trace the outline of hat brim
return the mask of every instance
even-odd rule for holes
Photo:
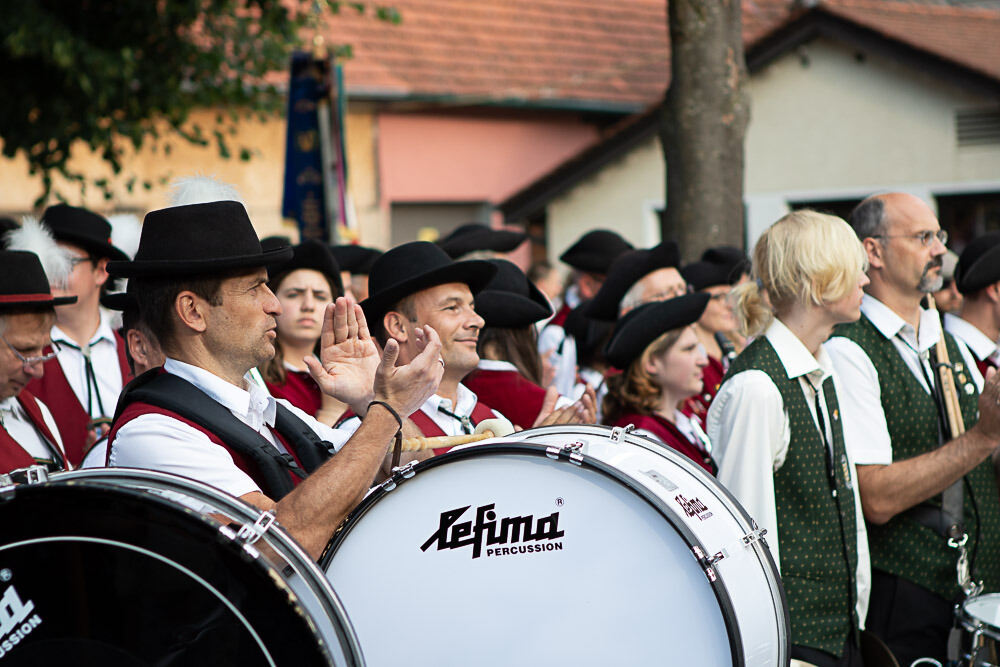
[[[134,295],[128,292],[121,292],[107,293],[100,296],[100,304],[104,307],[110,310],[120,311],[139,306]]]
[[[498,269],[491,263],[481,260],[470,260],[452,263],[406,279],[384,289],[360,303],[371,328],[376,323],[380,324],[383,316],[391,307],[405,297],[427,288],[449,283],[462,283],[468,285],[473,295],[478,294],[495,275]]]
[[[53,233],[55,240],[75,245],[87,251],[90,255],[102,258],[107,258],[112,261],[129,261],[131,258],[123,251],[109,243],[100,241],[90,237],[79,235],[63,230]]]
[[[37,295],[0,295],[0,313],[27,308],[53,307],[67,305],[77,302],[78,296],[56,297],[44,294]]]
[[[510,292],[497,290],[484,290],[476,295],[476,310],[484,319],[487,327],[517,328],[531,325],[552,315],[552,310],[544,296],[532,284],[532,298]]]
[[[1000,244],[983,253],[967,270],[959,264],[960,271],[956,277],[958,290],[964,295],[972,294],[1000,280]]]
[[[701,292],[672,298],[668,300],[646,304],[628,313],[620,319],[605,349],[605,357],[614,367],[625,370],[633,360],[639,358],[648,345],[666,332],[693,324],[700,319],[710,299],[708,293]]]
[[[523,243],[528,237],[528,233],[509,230],[498,230],[490,229],[461,235],[456,238],[439,241],[438,245],[451,257],[457,257],[476,251],[511,252]]]
[[[258,254],[218,258],[181,260],[154,260],[109,262],[107,270],[113,277],[134,278],[175,278],[218,275],[239,269],[264,268],[270,264],[286,261],[292,257],[293,251],[291,247],[284,247]]]

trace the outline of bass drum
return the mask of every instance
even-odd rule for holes
[[[55,474],[44,480],[0,486],[0,665],[69,664],[108,667],[281,666],[360,665],[364,662],[353,629],[322,571],[288,535],[271,522],[272,516],[201,483],[168,474],[124,469],[97,469]]]
[[[788,664],[790,647],[786,605],[775,565],[751,519],[711,477],[686,459],[620,428],[562,426],[536,429],[466,447],[402,469],[368,496],[338,533],[320,562],[338,591],[371,665],[423,664],[462,665],[558,664],[563,665],[653,664],[697,666]]]

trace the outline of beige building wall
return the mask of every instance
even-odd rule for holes
[[[124,170],[117,177],[93,154],[83,146],[74,152],[72,166],[96,178],[105,177],[111,182],[112,200],[106,200],[97,188],[91,187],[82,195],[78,186],[57,178],[57,188],[70,204],[85,206],[105,214],[123,211],[134,212],[141,217],[148,211],[168,205],[169,182],[175,178],[194,175],[212,176],[232,185],[241,193],[259,235],[285,234],[297,239],[296,225],[281,218],[286,126],[284,118],[274,117],[263,121],[255,118],[239,120],[237,134],[226,138],[234,158],[222,159],[213,143],[205,147],[193,145],[176,136],[161,143],[161,148],[155,153],[150,145],[135,153],[130,151],[123,160]],[[349,188],[356,218],[361,228],[361,242],[370,245],[382,245],[388,237],[388,213],[379,209],[374,126],[370,111],[363,109],[348,114],[345,129],[350,175]],[[0,214],[15,215],[40,212],[33,209],[33,202],[42,192],[41,177],[29,175],[25,158],[0,160]],[[215,116],[213,112],[204,111],[192,114],[192,122],[198,122],[207,136],[211,136]],[[241,145],[254,151],[251,161],[244,162],[237,158]],[[125,184],[131,177],[137,181],[131,193]],[[148,191],[141,186],[143,180],[152,181],[153,187]],[[162,143],[171,144],[171,153],[165,154]]]
[[[767,226],[789,210],[787,202],[861,197],[879,190],[896,189],[912,192],[933,203],[932,195],[1000,190],[1000,144],[958,148],[954,112],[998,103],[901,63],[870,55],[857,59],[853,50],[825,40],[817,40],[785,56],[750,78],[752,114],[746,142],[746,169],[747,235],[751,245]],[[664,164],[656,136],[551,202],[548,208],[549,255],[552,260],[581,234],[595,227],[613,227],[634,243],[650,244],[660,241],[654,209],[664,204]]]

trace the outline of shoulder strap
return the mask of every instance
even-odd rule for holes
[[[63,470],[70,469],[64,453],[58,445],[54,436],[45,421],[37,399],[27,389],[23,389],[17,396],[17,400],[25,411],[43,442],[53,455],[54,462]]]

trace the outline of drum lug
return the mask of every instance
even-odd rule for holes
[[[764,537],[767,532],[765,528],[758,528],[743,536],[742,541],[745,546],[750,546]]]
[[[418,461],[410,461],[404,465],[394,468],[391,475],[384,481],[378,485],[379,489],[385,492],[392,491],[396,487],[398,482],[403,479],[409,479],[415,475],[415,467]]]
[[[261,514],[253,524],[244,524],[239,528],[234,537],[234,540],[244,545],[251,545],[258,541],[275,523],[276,519],[273,513],[268,511]]]
[[[623,436],[632,432],[635,428],[634,424],[629,424],[624,427],[613,427],[610,436],[610,440],[615,443],[619,443],[623,441]]]
[[[554,460],[558,460],[562,456],[571,462],[577,465],[582,465],[584,459],[582,452],[583,444],[578,442],[561,446],[557,446],[553,445],[546,447],[546,456]]]
[[[717,582],[717,575],[713,564],[724,557],[721,552],[716,556],[719,558],[708,559],[706,553],[697,545],[691,548],[694,555],[697,560],[702,567],[707,577],[711,583]]]

